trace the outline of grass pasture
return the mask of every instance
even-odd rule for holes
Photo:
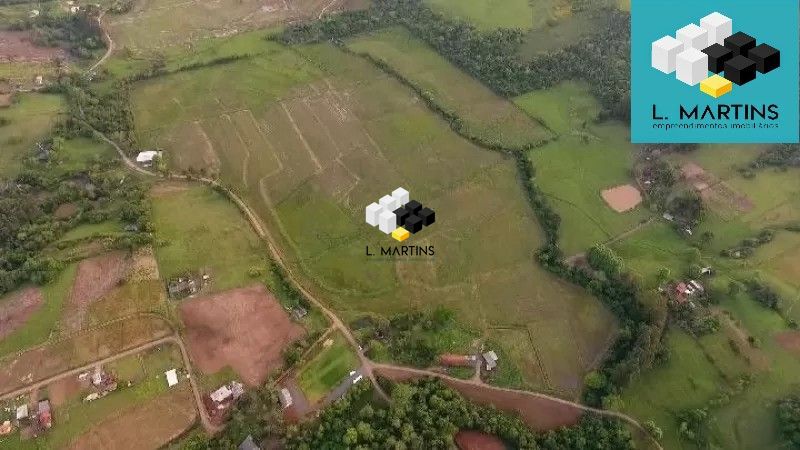
[[[333,344],[326,348],[322,348],[312,359],[301,368],[298,374],[299,385],[311,404],[315,403],[323,398],[328,392],[341,383],[350,372],[358,367],[358,359],[343,336],[337,333],[333,338]]]
[[[0,108],[0,118],[9,120],[8,124],[0,127],[0,176],[13,176],[21,167],[22,158],[29,153],[33,154],[33,147],[38,140],[46,136],[64,108],[63,100],[59,95],[30,93],[16,95],[15,103],[6,108]]]
[[[590,36],[600,30],[608,21],[608,10],[601,7],[597,7],[575,12],[566,11],[562,14],[558,14],[544,26],[540,26],[530,30],[524,35],[522,44],[519,48],[519,56],[524,60],[530,60],[541,54],[552,51],[556,51],[574,44],[584,38]],[[593,4],[597,0],[592,0]],[[537,1],[532,3],[541,3]]]
[[[155,249],[161,277],[166,280],[190,271],[208,268],[212,277],[212,291],[216,292],[242,286],[253,282],[247,271],[252,267],[264,267],[264,248],[254,231],[232,203],[220,194],[205,186],[174,183],[155,186],[152,193],[153,216],[158,244]]]
[[[359,53],[364,53],[389,65],[403,76],[434,96],[435,100],[446,109],[452,110],[460,117],[464,118],[468,133],[479,136],[488,141],[497,142],[507,146],[518,147],[531,143],[535,144],[552,137],[551,133],[540,124],[529,117],[512,103],[496,95],[490,90],[450,63],[423,42],[413,37],[403,28],[399,27],[350,40],[348,47]]]
[[[452,18],[468,22],[480,30],[488,31],[500,28],[515,28],[525,30],[541,28],[553,23],[561,17],[570,14],[571,1],[567,0],[539,0],[535,1],[523,0],[473,0],[469,1],[453,0],[424,0],[426,4],[439,13]]]
[[[542,271],[532,256],[540,244],[540,231],[518,184],[512,161],[474,146],[454,134],[446,123],[428,110],[413,93],[363,59],[342,52],[327,44],[274,52],[219,67],[206,68],[138,83],[133,93],[136,127],[143,145],[159,145],[190,124],[207,137],[208,146],[219,159],[221,180],[239,191],[265,222],[290,268],[302,277],[306,286],[349,320],[367,312],[389,315],[411,309],[445,305],[457,312],[459,321],[476,333],[491,336],[494,328],[537,322],[554,334],[572,337],[569,348],[544,342],[532,342],[548,360],[560,360],[551,377],[553,390],[572,396],[575,383],[595,358],[587,356],[613,332],[614,320],[596,299]],[[437,211],[437,225],[414,236],[408,245],[435,246],[435,257],[395,258],[367,257],[365,247],[391,246],[393,241],[363,223],[363,207],[398,186],[405,186],[416,198]],[[161,205],[154,199],[156,230],[174,220],[186,221],[185,201]],[[171,161],[200,160],[205,149],[179,143],[164,147]],[[186,257],[164,257],[171,249],[156,249],[163,268]],[[541,383],[540,372],[523,373],[527,384]],[[170,213],[175,220],[159,219]],[[196,92],[213,92],[199,97]]]

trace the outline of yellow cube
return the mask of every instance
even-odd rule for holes
[[[401,242],[409,238],[410,234],[407,230],[401,227],[397,227],[391,234],[394,239]]]
[[[702,81],[700,84],[700,90],[710,96],[717,98],[731,91],[732,89],[732,82],[719,75],[715,74]]]

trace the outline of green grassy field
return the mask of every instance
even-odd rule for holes
[[[542,340],[550,333],[571,337],[565,347],[548,342],[532,342],[544,360],[558,362],[550,370],[548,388],[574,397],[575,380],[581,380],[613,332],[613,318],[596,299],[542,271],[532,256],[541,243],[540,230],[518,184],[513,163],[492,152],[479,149],[457,136],[409,91],[365,60],[324,45],[287,50],[265,41],[265,52],[251,59],[137,83],[133,96],[137,131],[144,146],[162,145],[175,169],[205,168],[239,191],[269,227],[290,268],[303,277],[305,286],[327,301],[347,320],[366,312],[386,314],[445,305],[456,311],[460,322],[474,333],[492,335],[492,328],[521,325],[545,329]],[[364,249],[391,245],[393,241],[363,223],[364,206],[400,185],[437,211],[437,225],[414,236],[410,245],[435,246],[435,258],[392,259],[367,257]],[[185,222],[188,217],[180,200],[162,208],[155,199],[156,229],[163,229],[158,216],[168,210]],[[544,386],[539,369],[524,370],[524,361],[514,361],[523,368],[524,385]],[[169,246],[157,249],[168,268],[185,257],[164,258]],[[209,92],[214,94],[200,97],[195,92]]]
[[[342,335],[337,333],[333,338],[333,344],[327,348],[323,348],[307,363],[301,368],[298,374],[298,382],[308,400],[312,404],[320,400],[331,390],[343,381],[351,371],[358,367],[358,359]]]
[[[63,100],[60,96],[45,94],[25,93],[27,94],[17,94],[17,101],[8,108],[0,108],[0,118],[9,120],[8,124],[0,127],[0,176],[12,176],[19,170],[23,157],[33,153],[33,147],[38,140],[46,136],[64,108]]]
[[[531,143],[536,144],[553,136],[547,130],[506,99],[500,98],[480,83],[451,64],[423,42],[413,37],[403,28],[395,28],[355,39],[348,43],[349,48],[359,53],[365,53],[388,64],[403,76],[434,96],[435,100],[446,109],[451,110],[464,119],[468,133],[479,136],[488,141],[516,147]]]
[[[424,0],[428,5],[436,11],[450,17],[469,22],[480,30],[491,30],[499,28],[517,28],[525,30],[533,27],[535,22],[539,24],[543,19],[539,17],[534,18],[534,8],[528,0],[478,0],[470,1],[448,0]],[[536,6],[536,13],[548,13],[547,8],[540,6]],[[556,2],[552,0],[544,0],[534,3],[548,5]]]
[[[523,60],[530,60],[539,55],[552,51],[556,51],[574,44],[584,38],[592,35],[607,24],[609,16],[609,11],[596,4],[596,0],[591,1],[597,7],[586,10],[569,12],[568,10],[549,21],[546,26],[537,27],[525,33],[522,44],[519,48],[518,53]]]
[[[251,284],[254,280],[247,274],[250,267],[264,267],[265,250],[260,241],[234,204],[220,194],[205,186],[177,184],[175,189],[155,187],[152,202],[157,243],[155,250],[161,277],[166,280],[188,271],[208,268],[212,277],[212,291],[220,291]]]
[[[538,118],[559,135],[558,139],[540,148],[530,151],[530,157],[536,170],[536,182],[541,189],[552,198],[553,205],[562,218],[561,246],[568,255],[584,251],[596,243],[603,242],[631,229],[650,216],[642,205],[624,213],[617,213],[608,206],[600,195],[602,190],[633,182],[630,172],[635,150],[628,140],[628,130],[624,125],[613,122],[594,124],[600,108],[584,83],[566,82],[552,89],[532,92],[516,98],[515,102],[530,115]]]
[[[57,331],[64,303],[69,295],[76,273],[76,264],[70,264],[52,282],[42,288],[43,304],[30,318],[23,327],[0,340],[0,355],[4,355],[19,351],[46,342],[53,332]]]

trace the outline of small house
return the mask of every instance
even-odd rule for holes
[[[16,416],[15,416],[17,420],[23,420],[28,418],[29,416],[29,412],[28,405],[24,404],[17,407],[16,412]]]
[[[482,354],[484,360],[487,371],[493,370],[497,365],[498,357],[496,353],[492,350]]]
[[[174,386],[178,384],[178,378],[176,369],[172,369],[170,370],[165,372],[166,382],[167,380],[168,387],[170,387]]]
[[[293,405],[293,400],[290,391],[286,388],[281,388],[279,395],[279,400],[281,405],[283,409],[285,409]]]
[[[248,435],[242,443],[238,446],[238,450],[260,450],[260,448],[256,445],[252,436],[253,435]]]
[[[136,158],[137,163],[144,167],[150,167],[153,165],[153,161],[157,158],[161,158],[161,152],[152,150],[147,151],[143,151],[138,154]]]
[[[49,400],[41,400],[38,404],[37,416],[39,423],[43,428],[47,429],[51,428],[52,424],[51,406]]]

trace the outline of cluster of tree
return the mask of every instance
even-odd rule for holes
[[[752,279],[744,282],[746,288],[749,295],[763,306],[767,308],[779,311],[781,302],[780,297],[772,288],[757,280]]]
[[[378,448],[409,448],[448,449],[454,447],[453,437],[460,430],[474,430],[497,436],[513,448],[526,449],[633,449],[630,433],[617,422],[590,416],[585,417],[578,425],[541,434],[532,433],[518,418],[507,415],[491,407],[472,404],[437,380],[426,379],[407,384],[394,384],[391,389],[392,402],[388,408],[378,407],[369,402],[370,388],[367,383],[358,384],[342,399],[324,411],[317,422],[289,427],[286,440],[287,448],[299,449]]]
[[[131,11],[135,3],[135,0],[114,0],[108,8],[108,12],[119,15],[127,13]]]
[[[720,328],[720,323],[719,318],[712,314],[705,308],[701,308],[695,303],[684,302],[686,303],[670,304],[670,318],[673,323],[695,336],[701,336],[716,333]]]
[[[21,20],[12,24],[12,29],[23,30],[30,30],[33,43],[41,46],[54,47],[63,47],[69,50],[72,55],[81,58],[91,57],[94,52],[105,47],[101,35],[101,31],[96,20],[96,11],[88,6],[81,10],[74,13],[61,11],[59,7],[44,7],[39,15]]]
[[[762,229],[755,237],[743,239],[737,246],[725,249],[720,252],[721,256],[730,258],[739,259],[750,257],[754,253],[756,248],[766,244],[774,240],[775,235],[775,231],[770,229]]]
[[[630,23],[629,16],[613,9],[608,11],[610,18],[601,30],[569,47],[540,56],[530,61],[524,61],[519,56],[518,49],[523,40],[522,30],[502,29],[482,33],[468,23],[450,19],[429,9],[421,0],[377,0],[369,10],[341,14],[312,23],[289,26],[279,38],[284,42],[290,44],[337,40],[361,33],[392,25],[403,25],[434,48],[442,55],[501,95],[512,96],[535,90],[547,88],[569,79],[583,79],[588,81],[594,94],[603,106],[605,115],[629,121],[629,96],[630,84],[629,71]]]
[[[287,275],[281,266],[271,261],[269,263],[269,285],[272,292],[280,299],[282,303],[291,307],[301,307],[307,310],[311,309],[312,305],[308,299],[290,282]]]
[[[780,430],[789,447],[796,450],[800,448],[800,396],[793,395],[779,401],[777,405],[777,414]]]
[[[682,230],[693,229],[699,225],[705,213],[705,207],[703,202],[698,193],[693,190],[684,190],[683,189],[674,193],[665,203],[665,209],[673,218],[673,223]]]
[[[587,253],[587,261],[589,265],[597,270],[601,271],[609,277],[618,277],[624,270],[624,262],[613,250],[602,244],[598,244],[589,249]]]
[[[271,440],[281,440],[285,430],[283,419],[283,412],[280,406],[276,391],[268,384],[256,389],[246,391],[233,406],[227,426],[218,434],[210,438],[203,434],[195,435],[185,441],[182,450],[227,450],[237,448],[248,436],[252,436],[254,442],[259,443]]]
[[[800,145],[796,144],[777,144],[769,148],[762,153],[751,162],[746,167],[739,169],[743,176],[748,177],[754,177],[756,171],[762,169],[769,167],[773,167],[781,169],[785,169],[791,167],[800,167]]]
[[[364,316],[354,321],[350,325],[360,343],[366,350],[368,356],[374,357],[388,350],[393,359],[401,363],[421,367],[428,367],[435,363],[440,350],[444,345],[439,340],[441,332],[456,326],[453,311],[440,307],[431,311],[421,312],[417,311],[398,314],[388,319],[375,315]]]
[[[130,106],[130,84],[124,81],[115,82],[110,88],[99,91],[91,87],[88,81],[78,74],[63,78],[56,84],[52,86],[51,90],[65,94],[67,99],[69,116],[62,124],[58,132],[67,137],[82,136],[92,138],[94,133],[87,125],[105,134],[116,142],[130,154],[138,151],[134,129],[133,116]]]
[[[77,170],[64,170],[58,167],[58,138],[54,138],[56,143],[44,143],[50,150],[50,162],[27,161],[25,169],[15,178],[7,181],[0,180],[0,273],[0,294],[7,292],[26,282],[46,284],[64,267],[61,262],[43,255],[42,251],[69,230],[83,223],[96,223],[114,218],[134,227],[135,231],[119,237],[113,245],[124,248],[134,248],[149,242],[152,229],[149,206],[145,189],[134,179],[121,177],[108,165],[98,164],[91,167]],[[76,212],[69,217],[56,217],[55,213],[58,207],[68,203],[74,205]]]
[[[227,64],[246,59],[252,58],[253,55],[245,53],[246,54],[237,54],[218,57],[205,61],[200,61],[181,66],[173,69],[168,69],[166,65],[166,60],[160,56],[153,58],[149,68],[129,76],[125,79],[127,83],[132,83],[158,77],[182,72],[186,72],[214,66]]]

